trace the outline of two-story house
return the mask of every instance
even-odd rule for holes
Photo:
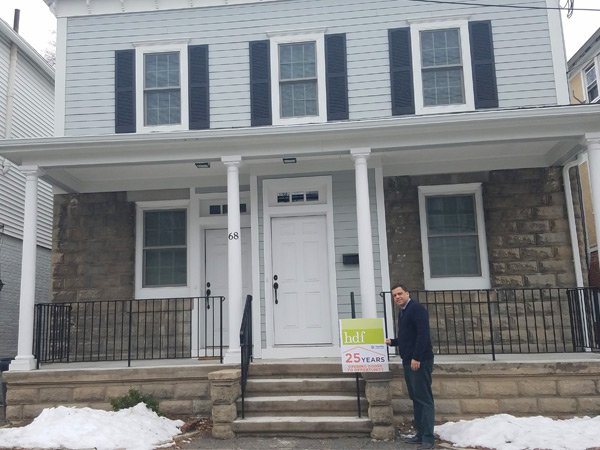
[[[568,61],[568,75],[571,104],[587,104],[600,102],[600,95],[598,91],[598,75],[600,71],[600,27]],[[597,237],[592,204],[591,192],[589,186],[589,172],[585,158],[580,165],[582,193],[585,215],[587,245],[590,264],[589,281],[591,286],[600,286],[600,271],[598,255]]]
[[[208,291],[226,297],[223,329],[229,362],[240,361],[239,334],[244,295],[253,294],[255,359],[339,355],[338,319],[350,317],[350,293],[355,292],[359,317],[382,316],[383,304],[379,293],[397,281],[426,291],[584,286],[585,254],[574,236],[580,228],[577,191],[572,195],[568,169],[579,153],[588,153],[595,211],[600,205],[600,110],[597,105],[570,106],[558,0],[531,0],[531,9],[515,9],[491,0],[480,0],[476,5],[409,0],[45,0],[58,17],[55,137],[5,142],[0,153],[23,167],[28,177],[25,224],[36,221],[34,189],[41,178],[63,193],[55,197],[52,296],[56,302],[202,297]],[[33,297],[22,294],[22,327],[33,322]],[[33,354],[20,353],[10,370],[34,368]],[[32,337],[24,337],[23,349],[31,348]],[[23,273],[24,283],[35,284],[30,274]]]
[[[0,20],[0,104],[0,136],[4,139],[18,139],[51,136],[53,132],[54,98],[54,71],[38,53],[16,32],[5,22]],[[24,241],[25,176],[7,159],[0,157],[0,279],[2,283],[0,287],[0,358],[7,360],[17,355],[20,287]],[[48,301],[50,284],[50,266],[52,215],[52,186],[40,181],[38,188],[37,217],[37,239],[29,243],[37,257],[37,266],[27,266],[25,271],[30,271],[35,282],[35,298],[39,301]]]

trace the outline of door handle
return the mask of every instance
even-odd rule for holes
[[[275,304],[278,304],[278,298],[277,293],[279,286],[278,281],[277,283],[278,277],[276,274],[273,278],[275,281],[273,285],[275,301]]]
[[[211,290],[210,289],[211,284],[212,283],[208,282],[206,284],[207,289],[206,290],[206,309],[210,309],[210,305],[209,298],[211,294]]]

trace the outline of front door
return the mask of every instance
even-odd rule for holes
[[[272,256],[273,278],[277,285],[277,290],[273,286],[274,334],[274,345],[323,345],[332,343],[331,308],[329,289],[326,216],[305,216],[272,218]]]
[[[210,290],[210,296],[222,296],[226,298],[223,304],[223,345],[228,347],[228,332],[229,328],[228,317],[228,248],[227,229],[206,229],[205,234],[205,291]],[[251,292],[250,282],[251,278],[250,232],[248,228],[241,228],[242,250],[242,290],[244,297]],[[209,309],[205,310],[206,327],[207,333],[206,344],[210,346],[212,341],[218,347],[220,326],[220,311],[217,303]]]

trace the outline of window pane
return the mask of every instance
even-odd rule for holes
[[[429,106],[455,104],[459,104],[464,103],[462,73],[462,69],[439,69],[437,70],[429,70],[423,72],[423,85],[424,105]]]
[[[431,277],[450,276],[481,276],[480,269],[477,235],[467,237],[435,237],[429,238],[430,267]]]
[[[314,115],[318,115],[317,84],[316,80],[309,82],[302,82],[286,83],[281,85],[281,117],[298,117]]]

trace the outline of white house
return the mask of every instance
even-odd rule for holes
[[[531,0],[531,10],[498,6],[498,0],[480,0],[476,6],[403,0],[45,0],[58,18],[55,137],[2,142],[0,154],[23,166],[28,177],[25,226],[36,223],[34,191],[40,178],[56,188],[53,260],[53,300],[62,302],[201,297],[207,290],[226,297],[226,362],[240,361],[239,332],[245,294],[253,294],[255,359],[339,355],[338,319],[350,317],[350,292],[356,293],[359,317],[382,316],[381,293],[400,280],[415,289],[435,290],[583,286],[586,267],[576,236],[578,222],[572,213],[575,195],[565,197],[569,163],[587,151],[596,211],[600,209],[600,112],[598,105],[570,106],[558,0]],[[10,370],[33,369],[32,336],[20,335],[19,354]],[[33,295],[29,291],[21,295],[21,326],[32,331]],[[34,285],[32,274],[23,273],[23,283]]]
[[[18,139],[51,136],[53,131],[54,103],[54,71],[38,53],[4,21],[0,20],[0,113],[0,136],[4,139]],[[11,358],[17,355],[19,308],[19,294],[21,290],[21,257],[24,243],[23,239],[25,198],[25,176],[7,159],[0,157],[0,279],[3,284],[0,294],[0,358]],[[36,282],[30,286],[36,288],[31,293],[37,301],[48,302],[50,290],[50,266],[52,215],[52,187],[41,181],[38,188],[37,229],[37,240],[30,241],[31,248],[37,255],[37,266],[28,266],[27,270]]]

